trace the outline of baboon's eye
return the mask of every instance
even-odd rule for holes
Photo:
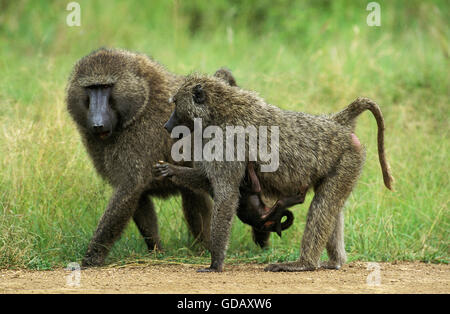
[[[206,100],[206,95],[200,84],[197,84],[193,89],[193,99],[195,103],[200,104],[204,104]]]

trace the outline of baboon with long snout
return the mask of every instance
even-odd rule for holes
[[[163,182],[154,178],[151,171],[153,164],[162,159],[171,161],[170,154],[173,141],[163,127],[173,109],[169,99],[183,81],[183,76],[173,74],[158,63],[145,55],[124,50],[101,48],[80,59],[74,66],[66,88],[66,99],[68,111],[75,122],[87,151],[97,171],[113,188],[114,192],[93,236],[82,262],[82,266],[93,266],[102,265],[110,249],[132,218],[150,250],[161,247],[156,214],[152,198],[181,194],[183,211],[190,231],[199,242],[209,246],[210,216],[212,204],[209,194],[202,192],[195,193],[184,187],[178,186],[169,181]],[[236,86],[236,81],[228,69],[219,69],[215,75]],[[180,163],[185,166],[191,163]]]
[[[334,115],[314,115],[298,112],[286,111],[267,103],[255,93],[228,85],[214,77],[193,74],[187,77],[172,99],[175,103],[175,109],[165,127],[170,133],[175,126],[184,125],[192,129],[194,119],[202,119],[202,127],[216,126],[224,130],[228,125],[248,127],[252,126],[256,127],[274,125],[279,127],[279,168],[272,172],[257,172],[263,194],[273,198],[284,198],[299,195],[309,188],[314,189],[314,196],[309,208],[305,229],[303,234],[299,261],[268,265],[266,271],[303,271],[314,270],[321,266],[328,268],[339,269],[346,260],[344,241],[344,230],[343,207],[359,176],[365,159],[365,151],[354,132],[356,117],[365,110],[370,110],[375,116],[378,127],[378,151],[385,185],[391,190],[393,181],[384,151],[384,122],[379,106],[368,98],[358,98],[345,109]],[[214,205],[211,220],[211,243],[210,248],[212,260],[210,267],[199,271],[222,271],[233,217],[239,205],[239,186],[245,175],[249,160],[247,156],[245,161],[196,161],[193,168],[188,168],[193,177],[206,177],[211,186],[214,197]],[[325,247],[330,261],[320,265],[320,255]],[[256,165],[262,165],[262,161],[256,161]],[[183,172],[178,172],[177,176],[183,176]]]

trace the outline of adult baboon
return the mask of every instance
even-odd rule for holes
[[[153,203],[150,197],[165,197],[181,193],[183,210],[189,228],[195,238],[208,245],[210,236],[210,215],[212,204],[210,197],[205,193],[196,193],[167,181],[154,180],[150,167],[159,160],[163,159],[173,162],[170,155],[172,140],[163,127],[174,107],[167,101],[179,86],[183,78],[169,72],[158,63],[144,55],[117,49],[99,49],[84,57],[75,64],[66,89],[66,100],[69,113],[76,123],[84,144],[97,171],[115,189],[90,243],[86,254],[82,262],[83,266],[102,265],[112,245],[119,237],[129,220],[133,218],[146,243],[149,250],[160,247],[157,219]],[[235,85],[234,77],[225,68],[215,73],[220,77],[233,79],[229,82]]]
[[[275,197],[287,197],[297,194],[306,187],[313,187],[314,197],[309,209],[301,246],[301,253],[298,261],[288,263],[268,265],[265,270],[274,271],[300,271],[313,270],[319,267],[320,255],[325,246],[330,260],[324,267],[338,269],[346,260],[343,233],[343,207],[359,176],[365,157],[365,152],[354,132],[355,118],[367,108],[374,114],[378,125],[378,145],[380,161],[386,186],[391,189],[393,180],[385,157],[383,136],[384,126],[382,115],[377,104],[366,98],[359,98],[340,113],[330,116],[316,116],[304,113],[285,111],[266,103],[254,93],[227,85],[216,78],[198,75],[190,75],[183,83],[173,98],[175,109],[166,125],[169,133],[174,126],[181,125],[192,127],[194,118],[202,118],[202,127],[217,126],[224,130],[229,125],[245,127],[275,125],[279,127],[279,169],[273,172],[259,172],[258,177],[264,194]],[[239,187],[246,170],[248,155],[246,161],[199,161],[194,164],[195,168],[190,171],[207,177],[212,186],[214,197],[214,205],[211,224],[211,243],[210,247],[212,259],[210,267],[200,271],[222,271],[232,220],[239,203]]]

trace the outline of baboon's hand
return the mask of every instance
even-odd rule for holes
[[[170,164],[162,161],[158,161],[158,163],[153,166],[152,172],[154,176],[158,179],[162,179],[166,177],[169,178],[174,174],[173,170]]]
[[[84,269],[91,267],[95,267],[102,266],[104,263],[104,258],[97,256],[92,256],[92,255],[88,253],[83,259],[81,265],[83,270]]]

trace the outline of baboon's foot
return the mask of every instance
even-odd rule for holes
[[[197,272],[203,273],[214,272],[222,272],[222,269],[207,267],[209,268],[202,268],[197,270]]]
[[[264,270],[266,271],[277,272],[292,272],[309,271],[313,271],[317,269],[318,268],[310,265],[306,265],[300,262],[289,262],[287,263],[281,263],[271,264],[267,266]]]
[[[102,266],[104,263],[104,258],[97,256],[85,256],[82,261],[82,265],[81,263],[82,268],[95,267]]]
[[[320,264],[320,268],[336,270],[339,270],[341,268],[342,264],[337,262],[329,261],[325,261],[327,262],[321,262]]]

